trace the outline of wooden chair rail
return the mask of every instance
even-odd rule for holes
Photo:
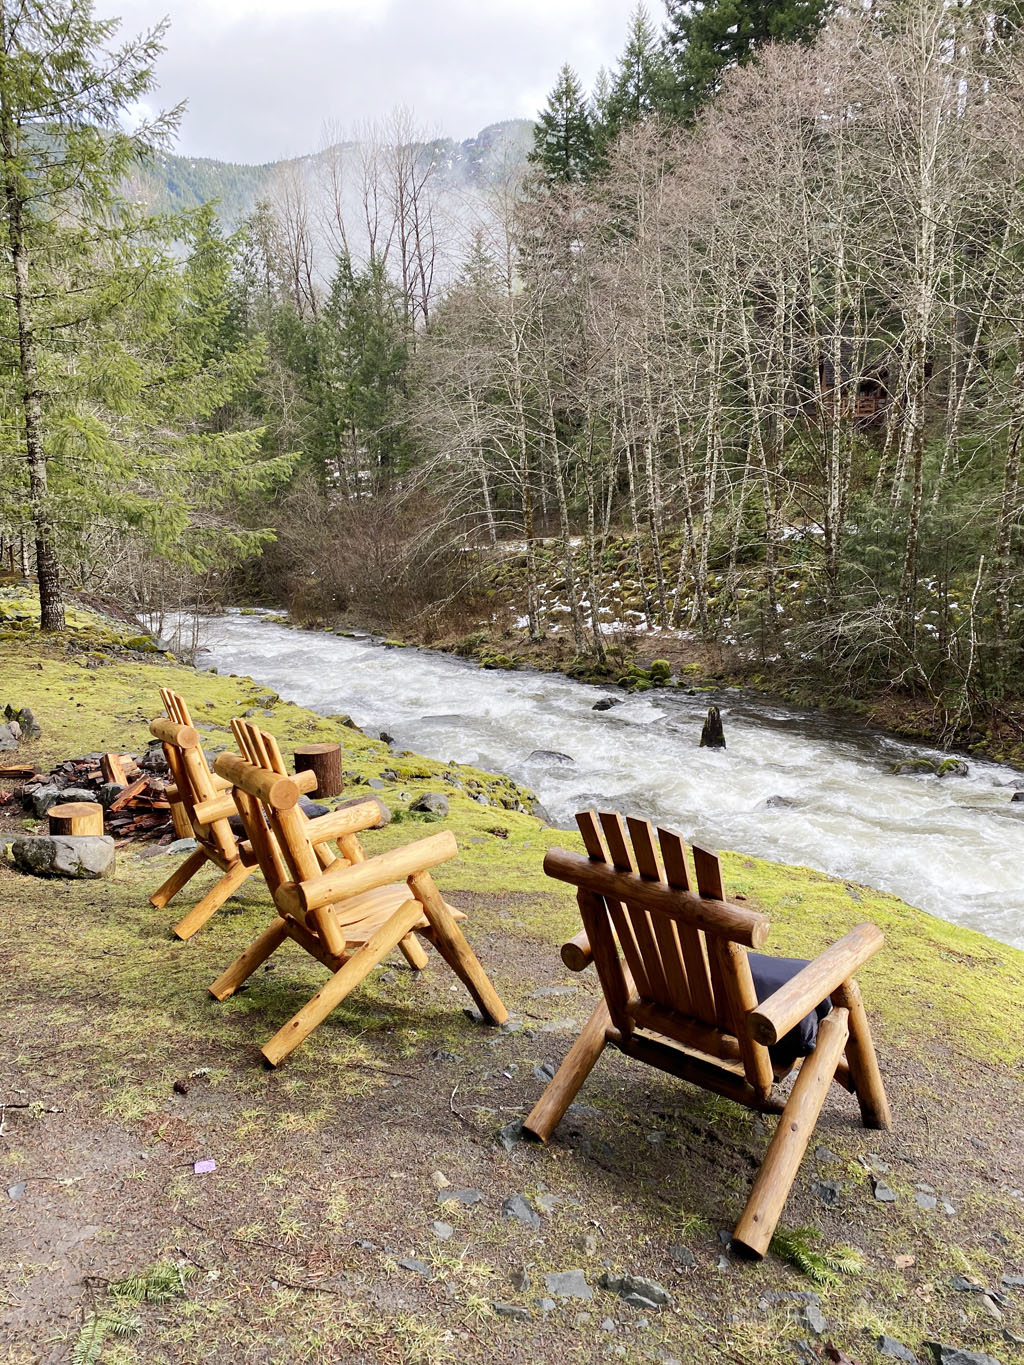
[[[761,948],[767,940],[770,924],[764,916],[726,901],[698,895],[670,886],[666,882],[643,879],[636,875],[557,847],[548,851],[544,859],[544,872],[551,877],[610,898],[629,900],[631,904],[656,912],[704,931],[718,934],[749,948]]]
[[[883,946],[883,933],[873,923],[861,923],[833,944],[757,1007],[749,1016],[750,1035],[765,1045],[774,1045],[821,1001],[828,998]]]
[[[344,900],[389,883],[406,878],[457,856],[458,850],[454,836],[447,830],[392,850],[351,866],[333,867],[313,879],[283,884],[274,899],[281,910],[293,914],[307,914],[331,903]]]

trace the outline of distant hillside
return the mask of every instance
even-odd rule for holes
[[[261,198],[270,194],[283,168],[301,166],[306,174],[315,172],[318,161],[327,153],[317,153],[291,160],[253,165],[161,154],[132,177],[130,195],[154,212],[179,211],[216,199],[224,222],[234,227]],[[533,124],[521,118],[488,126],[474,137],[460,142],[445,138],[423,146],[422,151],[437,156],[441,163],[441,190],[482,190],[512,167],[522,163],[531,144]],[[359,150],[356,143],[340,144],[343,160],[355,159]]]

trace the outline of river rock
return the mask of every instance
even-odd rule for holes
[[[62,789],[52,784],[47,785],[33,789],[29,797],[32,810],[37,819],[43,819],[50,808],[65,801],[65,795]]]
[[[608,696],[600,698],[593,706],[592,710],[601,712],[609,710],[618,705],[622,704],[623,698]]]
[[[429,814],[435,818],[445,818],[449,813],[449,802],[446,795],[439,793],[427,792],[420,796],[410,807],[411,811]]]
[[[508,1319],[527,1322],[532,1320],[532,1315],[525,1307],[509,1304],[499,1301],[493,1301],[492,1306],[495,1313]]]
[[[543,749],[536,749],[529,754],[526,761],[530,762],[534,761],[564,765],[575,763],[575,758],[562,752]]]
[[[931,1351],[934,1359],[934,1365],[1002,1365],[999,1361],[987,1354],[974,1352],[935,1342],[926,1341],[924,1345]]]
[[[13,861],[20,870],[38,876],[58,876],[79,879],[92,879],[107,876],[114,870],[115,846],[111,836],[30,836],[15,840],[12,846]]]
[[[708,708],[707,716],[702,729],[700,740],[700,747],[707,747],[717,749],[726,749],[726,743],[719,708],[714,706]]]
[[[30,707],[15,708],[8,704],[4,709],[4,717],[7,722],[15,721],[20,726],[20,737],[25,740],[37,739],[41,737],[42,731]]]
[[[545,1286],[549,1295],[557,1299],[577,1298],[587,1300],[593,1299],[593,1291],[586,1280],[585,1272],[581,1269],[573,1269],[568,1271],[548,1273],[545,1277]]]
[[[539,1230],[541,1224],[539,1215],[521,1194],[516,1194],[503,1201],[501,1211],[503,1217],[514,1219],[534,1230]]]
[[[955,776],[962,777],[968,777],[970,773],[969,765],[963,760],[958,758],[950,758],[945,760],[939,765],[938,772],[939,777]]]
[[[597,1281],[600,1287],[618,1295],[633,1306],[646,1309],[659,1308],[672,1303],[672,1294],[657,1282],[645,1277],[628,1274],[620,1275],[604,1272]]]
[[[892,770],[895,775],[900,775],[908,773],[929,774],[936,774],[936,765],[934,761],[921,757],[917,757],[898,761],[893,766]]]
[[[888,1357],[904,1362],[904,1365],[920,1365],[918,1357],[899,1341],[886,1335],[881,1335],[876,1340],[876,1347],[880,1355]]]

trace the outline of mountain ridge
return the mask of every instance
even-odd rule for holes
[[[314,173],[319,165],[340,152],[342,164],[357,157],[361,143],[356,140],[340,142],[316,152],[259,163],[233,162],[211,157],[191,157],[173,153],[159,153],[134,173],[129,182],[129,194],[153,213],[178,212],[215,200],[221,217],[228,226],[236,226],[260,200],[272,194],[276,182],[290,169],[305,174]],[[486,126],[470,139],[439,138],[413,144],[422,155],[429,154],[440,158],[439,176],[441,189],[483,189],[523,161],[532,142],[533,122],[527,119],[510,119]]]

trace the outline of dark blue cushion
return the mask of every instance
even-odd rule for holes
[[[312,819],[329,813],[329,807],[313,802],[307,796],[300,796],[298,806],[308,818]],[[245,837],[244,827],[240,815],[229,816],[229,824],[236,837],[240,839]]]
[[[819,1023],[832,1010],[831,1000],[827,998],[801,1020],[769,1050],[773,1063],[791,1065],[799,1057],[809,1055],[815,1047]],[[749,953],[748,958],[758,1003],[762,1003],[789,981],[808,964],[806,960],[774,957]]]

